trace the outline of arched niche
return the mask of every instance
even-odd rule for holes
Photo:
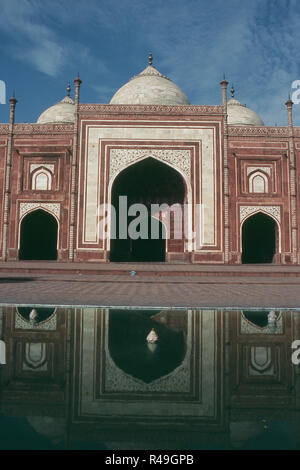
[[[58,224],[56,218],[48,212],[42,209],[37,209],[28,213],[22,218],[20,228],[20,234],[19,257],[20,260],[57,260]]]

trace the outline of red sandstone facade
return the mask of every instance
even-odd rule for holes
[[[220,106],[115,105],[87,104],[76,104],[75,124],[14,124],[15,99],[11,99],[11,124],[0,124],[0,260],[19,260],[20,238],[20,228],[23,218],[32,211],[42,209],[54,216],[58,224],[57,261],[109,262],[110,242],[91,235],[93,222],[92,215],[94,200],[101,204],[109,201],[113,185],[111,174],[117,175],[126,167],[146,157],[146,152],[181,172],[187,188],[185,201],[195,206],[207,192],[210,206],[207,215],[210,227],[201,246],[169,240],[166,247],[166,262],[180,262],[219,264],[240,264],[242,260],[242,227],[244,222],[255,213],[264,213],[276,222],[276,252],[272,262],[280,264],[300,264],[299,211],[299,196],[300,170],[296,164],[300,150],[300,128],[292,127],[291,102],[287,102],[289,121],[288,127],[227,126],[226,101]],[[205,139],[192,138],[194,130],[206,132],[210,139],[207,145],[212,147],[211,169],[206,169]],[[205,170],[211,179],[206,189],[207,177],[200,181],[199,176]],[[90,179],[97,170],[97,182],[92,189]],[[98,163],[92,165],[95,144],[97,148]],[[99,134],[96,145],[92,139],[96,129]],[[190,221],[191,228],[195,230],[195,222],[193,214]],[[179,162],[180,155],[174,151],[184,154],[185,163]],[[138,157],[128,159],[130,152]],[[118,152],[121,156],[113,160]]]

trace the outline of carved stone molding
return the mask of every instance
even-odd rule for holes
[[[167,105],[121,105],[99,104],[79,104],[79,113],[90,112],[94,112],[98,114],[106,113],[109,114],[116,114],[120,113],[139,114],[143,113],[146,114],[193,114],[191,115],[200,114],[223,114],[223,106],[218,106],[186,105],[188,106],[180,105],[173,105],[175,106]]]
[[[252,126],[254,127],[246,126],[233,126],[229,125],[228,128],[228,134],[234,136],[258,136],[262,135],[265,136],[287,136],[289,135],[288,131],[288,127],[260,127]]]
[[[55,215],[59,221],[60,215],[60,203],[35,202],[23,202],[25,203],[20,203],[19,218],[19,220],[27,213],[32,211],[33,210],[41,208],[41,209],[45,209]]]
[[[256,212],[261,211],[265,213],[269,214],[274,218],[280,223],[281,221],[281,215],[280,206],[240,206],[240,222],[242,222],[250,215]]]
[[[251,173],[255,171],[260,171],[264,172],[270,176],[271,174],[271,168],[266,166],[250,166],[248,167],[247,168],[247,176]]]
[[[54,173],[54,164],[48,164],[41,163],[37,164],[30,164],[30,173],[32,173],[35,169],[40,168],[45,168],[49,170],[50,172]]]
[[[74,124],[38,124],[32,123],[34,124],[15,124],[14,129],[14,134],[53,134],[72,133],[74,129]]]
[[[110,179],[122,169],[126,168],[130,163],[146,157],[154,157],[162,161],[170,164],[184,174],[189,181],[190,177],[190,150],[184,150],[144,149],[112,149],[110,153],[110,166],[109,170],[110,174]]]

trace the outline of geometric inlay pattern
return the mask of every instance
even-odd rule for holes
[[[180,170],[186,177],[190,177],[190,150],[183,150],[143,149],[111,149],[110,156],[110,179],[121,169],[126,167],[130,163],[141,158],[150,157],[154,157],[158,159],[169,163]]]
[[[280,223],[281,219],[280,206],[240,206],[240,222],[241,222],[247,217],[253,213],[260,211],[269,214],[274,218]]]
[[[56,216],[59,221],[60,215],[60,203],[55,203],[39,202],[29,203],[25,202],[27,203],[20,203],[20,209],[19,218],[20,220],[23,216],[23,215],[31,211],[40,208],[44,209],[43,208],[52,213]]]

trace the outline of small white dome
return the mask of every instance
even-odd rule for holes
[[[227,104],[228,124],[238,126],[265,126],[259,115],[239,102],[236,98],[232,97]]]
[[[63,100],[52,106],[44,111],[38,118],[37,123],[41,124],[48,123],[58,123],[62,122],[67,123],[73,123],[75,116],[75,104],[70,96],[66,96]]]
[[[110,104],[132,104],[155,105],[190,105],[189,101],[183,91],[168,78],[161,74],[156,68],[149,64],[140,74],[133,77],[115,93],[110,102]]]

